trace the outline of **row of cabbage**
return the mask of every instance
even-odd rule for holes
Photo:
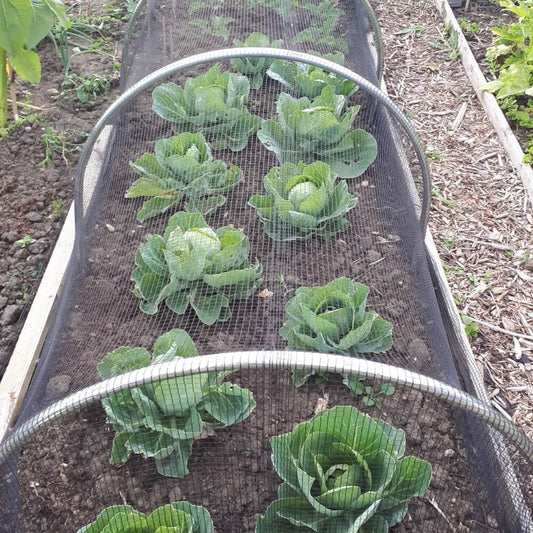
[[[163,303],[173,312],[183,315],[190,306],[201,322],[209,324],[230,319],[232,300],[250,298],[261,284],[262,264],[250,262],[250,243],[245,233],[231,226],[212,228],[204,218],[226,203],[225,195],[243,180],[243,171],[213,158],[213,150],[242,151],[255,133],[265,148],[275,153],[280,166],[272,168],[264,178],[265,195],[252,195],[248,204],[256,209],[269,237],[280,242],[315,237],[329,239],[347,229],[346,215],[358,202],[350,193],[345,180],[362,175],[377,156],[377,142],[367,131],[352,128],[359,106],[348,106],[348,99],[357,89],[353,83],[314,66],[263,58],[234,59],[231,66],[243,75],[224,71],[217,64],[204,75],[187,79],[184,88],[170,82],[153,90],[153,109],[160,117],[171,122],[177,135],[156,141],[154,153],[144,154],[130,165],[140,176],[127,191],[127,198],[147,198],[136,217],[142,222],[181,205],[183,209],[170,217],[163,235],[148,235],[137,251],[132,279],[142,312],[155,315]],[[256,533],[278,530],[383,533],[406,517],[408,500],[424,494],[433,474],[429,462],[405,454],[405,432],[350,407],[333,407],[298,425],[292,432],[271,438],[273,465],[282,480],[277,498],[256,521]],[[188,464],[195,441],[209,430],[218,430],[244,421],[257,405],[251,391],[225,380],[231,372],[214,372],[170,379],[118,393],[103,401],[108,420],[116,430],[110,462],[121,465],[135,453],[154,460],[158,473],[177,478],[189,475]],[[369,287],[346,278],[338,278],[321,287],[300,287],[286,306],[286,320],[280,332],[289,349],[303,349],[354,356],[385,351],[392,347],[392,324],[366,308]],[[213,524],[207,509],[180,500],[145,515],[126,505],[109,507],[79,532],[144,531],[213,532]],[[103,380],[154,364],[197,355],[195,344],[186,331],[177,328],[159,337],[151,353],[144,348],[121,347],[108,354],[97,367]],[[277,99],[277,118],[264,120],[246,109],[251,86],[259,91],[266,75],[291,91]],[[282,46],[281,42],[270,43],[265,35],[251,34],[244,46]],[[292,371],[294,384],[301,387],[314,371]],[[361,384],[358,377],[344,376],[344,382],[355,395]],[[342,63],[342,52],[327,58]]]

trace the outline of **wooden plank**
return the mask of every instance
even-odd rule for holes
[[[458,34],[458,48],[465,71],[487,115],[491,121],[513,166],[519,175],[532,203],[533,203],[533,170],[530,165],[523,164],[524,153],[495,97],[491,94],[481,89],[487,82],[478,64],[454,14],[447,0],[434,0],[437,8],[444,20],[445,24],[450,26]]]
[[[65,278],[65,273],[72,253],[75,233],[74,216],[74,206],[71,205],[61,232],[32,304],[24,325],[0,385],[0,442],[5,438],[18,413],[31,379],[37,361],[48,331],[52,316],[53,310]]]
[[[5,373],[0,383],[0,443],[4,440],[17,417],[32,377],[52,320],[55,305],[64,283],[66,270],[72,253],[75,235],[75,225],[74,204],[72,204],[36,294]],[[92,194],[99,180],[101,171],[105,164],[109,145],[113,140],[114,130],[112,125],[106,125],[92,148],[91,154],[86,166],[83,181],[82,217],[85,214],[92,199]]]

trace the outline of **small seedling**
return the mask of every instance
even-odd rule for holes
[[[441,262],[444,269],[447,274],[454,275],[465,275],[465,271],[463,267],[459,266],[455,266],[453,267],[443,262]]]
[[[426,157],[427,157],[437,163],[441,163],[445,161],[445,158],[432,146],[430,145],[429,144],[425,153]]]
[[[448,55],[451,60],[455,60],[460,58],[460,53],[458,49],[458,33],[450,27],[447,27],[445,37],[444,35],[441,42],[428,42],[432,47],[438,50],[442,50],[448,52]]]
[[[470,21],[467,19],[463,17],[460,22],[460,26],[463,31],[468,34],[476,35],[480,33],[481,29],[479,24],[475,22]]]
[[[383,405],[380,395],[384,397],[394,395],[395,389],[393,385],[389,383],[384,383],[378,392],[375,392],[373,387],[365,384],[365,378],[356,376],[346,376],[343,382],[350,388],[350,392],[354,397],[361,396],[364,406],[371,407],[375,406],[377,409],[381,409]]]
[[[65,79],[62,85],[75,92],[78,100],[84,104],[97,101],[99,97],[107,93],[111,86],[111,78],[93,74],[89,79],[75,74],[69,74]]]
[[[285,279],[283,275],[282,274],[277,277],[276,281],[279,283],[285,294],[287,294],[290,290]]]
[[[416,38],[420,38],[422,35],[422,33],[426,31],[426,26],[424,25],[416,25],[414,26],[410,26],[402,29],[394,33],[394,35],[414,34]]]
[[[29,303],[29,288],[26,286],[25,286],[17,293],[21,300],[23,305],[25,305]]]
[[[25,248],[26,246],[36,242],[36,240],[30,236],[26,234],[24,237],[16,241],[16,244],[21,248]]]
[[[464,312],[460,311],[460,316],[462,321],[465,326],[465,332],[468,337],[474,338],[478,336],[478,324],[472,319],[467,316]]]
[[[446,197],[446,195],[442,193],[438,187],[434,187],[431,192],[431,196],[439,201],[445,205],[449,207],[453,207],[456,206],[456,201],[453,200]]]
[[[475,273],[472,273],[468,275],[468,278],[470,282],[474,287],[478,287],[480,283],[480,281],[478,277]]]
[[[63,199],[56,199],[52,201],[51,208],[51,214],[55,219],[59,219],[63,214],[64,210],[64,205],[65,203]]]
[[[208,20],[204,19],[193,19],[188,23],[196,27],[197,27],[202,35],[210,35],[221,38],[224,42],[228,42],[230,35],[230,31],[228,27],[235,19],[231,17],[214,16]]]
[[[81,148],[79,141],[87,135],[82,132],[76,132],[71,130],[67,130],[64,132],[57,131],[51,126],[46,126],[45,130],[42,137],[42,141],[45,146],[45,159],[39,163],[39,167],[44,167],[51,163],[53,154],[56,153],[60,155],[66,163],[67,162],[66,155],[80,150]]]
[[[466,297],[462,295],[454,295],[454,297],[453,297],[456,304],[457,305],[459,305],[465,302],[466,301]]]
[[[456,241],[455,241],[452,239],[445,236],[443,238],[443,243],[445,247],[449,250],[450,250],[456,245]]]

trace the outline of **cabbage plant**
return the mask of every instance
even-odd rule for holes
[[[194,441],[207,428],[222,428],[240,422],[249,416],[256,404],[250,391],[223,381],[228,372],[212,372],[174,378],[116,393],[102,401],[108,420],[117,432],[114,439],[111,460],[112,464],[124,463],[135,453],[154,459],[157,471],[164,476],[183,477],[188,473],[188,463]],[[106,355],[97,367],[102,379],[108,379],[133,370],[181,358],[197,356],[197,351],[193,341],[184,330],[174,329],[160,337],[154,345],[152,355],[144,348],[121,347]]]
[[[346,213],[356,205],[357,199],[349,193],[345,180],[336,185],[336,177],[325,163],[318,161],[310,165],[287,163],[271,169],[264,179],[264,186],[269,195],[253,195],[248,204],[255,208],[265,224],[265,231],[272,239],[284,241],[308,238],[315,234],[326,239],[346,229],[348,223],[345,217]]]
[[[287,342],[289,349],[317,351],[323,353],[335,353],[351,356],[359,356],[369,352],[377,353],[386,351],[392,347],[392,324],[372,311],[365,311],[369,289],[366,285],[341,277],[323,286],[298,288],[294,297],[286,304],[286,320],[279,333]],[[315,371],[295,370],[293,376],[296,385],[301,387]]]
[[[137,511],[129,505],[120,505],[108,507],[102,511],[94,522],[80,529],[77,533],[130,533],[134,532],[145,533],[164,533],[168,532],[179,533],[213,533],[213,524],[209,513],[204,507],[193,505],[185,501],[179,501],[158,508],[148,516]]]
[[[148,235],[145,243],[141,244],[136,252],[135,261],[136,267],[132,273],[131,279],[135,282],[134,295],[140,299],[140,309],[147,314],[155,314],[163,301],[176,314],[183,314],[190,305],[204,324],[213,324],[216,320],[223,321],[231,317],[230,304],[232,300],[249,298],[257,289],[261,281],[262,266],[259,262],[251,266],[248,260],[250,249],[249,241],[242,231],[226,226],[213,230],[206,222],[202,215],[197,213],[179,212],[171,217],[163,236],[157,235]]]
[[[256,533],[269,533],[273,531],[296,531],[348,533],[385,533],[405,517],[410,499],[424,494],[432,478],[432,467],[428,462],[413,456],[404,457],[406,441],[404,432],[379,419],[371,418],[352,407],[342,406],[323,411],[307,422],[301,423],[292,432],[271,438],[273,464],[283,482],[278,489],[278,499],[271,503],[263,516],[256,521]]]
[[[296,62],[281,60],[274,60],[267,71],[267,75],[273,79],[279,82],[290,90],[296,92],[301,96],[311,98],[315,98],[320,95],[326,86],[330,86],[334,88],[336,94],[342,95],[348,98],[357,90],[356,84],[338,75],[318,67],[312,65]],[[341,65],[344,65],[344,55],[341,51],[333,54],[326,54],[322,57]]]
[[[261,57],[245,57],[231,60],[232,67],[238,72],[247,76],[251,79],[252,88],[257,91],[262,87],[264,74],[273,62],[273,58]],[[282,48],[283,44],[283,40],[276,40],[271,42],[268,36],[258,32],[252,32],[244,42],[234,39],[233,44],[237,47],[259,47]]]
[[[142,222],[166,211],[177,204],[185,197],[194,201],[186,205],[186,209],[194,209],[199,198],[203,198],[203,205],[218,207],[225,203],[225,197],[219,193],[231,190],[243,179],[243,171],[237,167],[228,168],[223,161],[213,159],[210,148],[203,135],[185,132],[171,138],[158,140],[155,144],[155,154],[146,153],[129,166],[142,177],[132,183],[125,195],[128,198],[149,197],[137,215],[137,219]]]
[[[176,132],[201,132],[216,150],[229,148],[233,151],[239,151],[245,148],[248,142],[248,137],[256,132],[262,121],[260,117],[250,114],[246,107],[251,84],[247,77],[227,72],[222,73],[219,65],[215,65],[205,75],[187,79],[184,88],[173,83],[162,84],[153,91],[153,110],[164,119],[173,123]]]
[[[297,99],[285,93],[281,93],[277,102],[278,121],[265,120],[257,135],[267,149],[275,153],[280,163],[292,162],[297,164],[301,159],[305,164],[320,160],[328,164],[333,172],[342,178],[351,178],[361,175],[377,157],[377,143],[373,136],[361,129],[351,130],[352,125],[359,110],[359,106],[345,107],[347,97],[335,94],[335,88],[327,85],[320,95],[312,100],[306,97]]]

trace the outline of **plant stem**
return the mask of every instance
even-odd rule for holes
[[[8,56],[7,61],[8,69],[10,85],[11,102],[13,117],[14,121],[17,121],[19,117],[18,112],[17,98],[16,98],[15,73],[13,69]]]
[[[0,127],[4,127],[7,122],[7,82],[6,59],[6,51],[0,47]]]

